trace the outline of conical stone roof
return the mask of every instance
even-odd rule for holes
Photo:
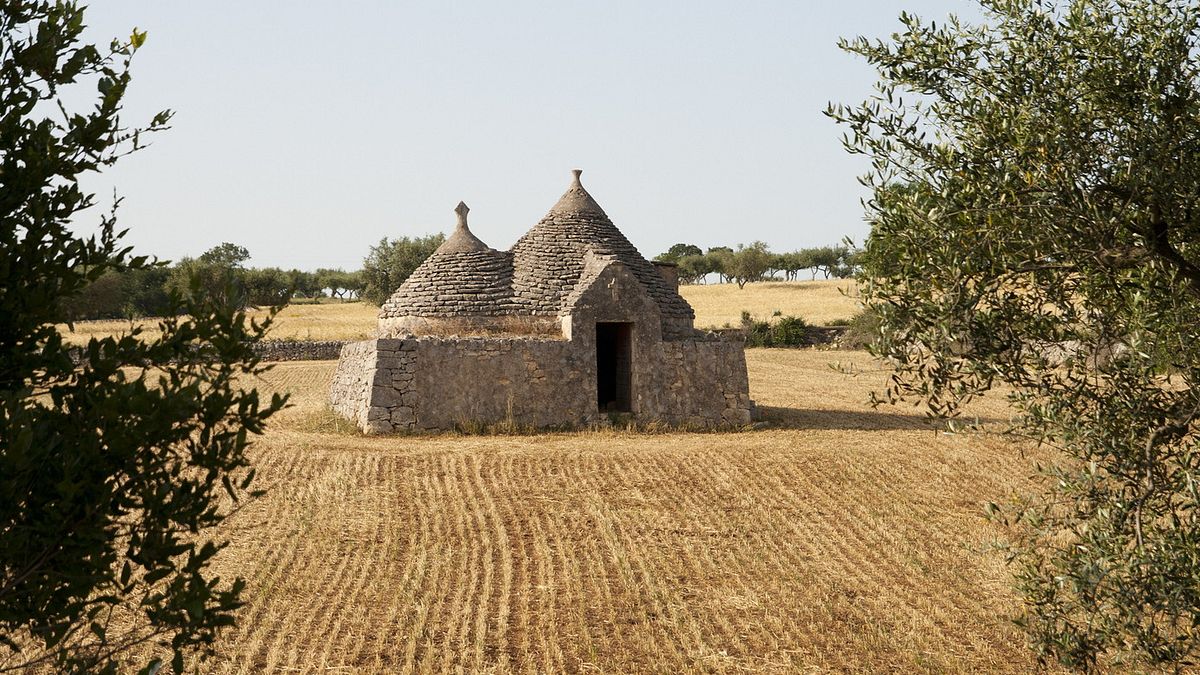
[[[381,307],[380,318],[396,318],[408,316],[431,317],[490,316],[512,313],[512,254],[492,249],[470,232],[467,223],[468,206],[461,202],[455,210],[458,220],[455,230],[447,240],[413,272]]]
[[[665,334],[676,333],[690,328],[694,317],[693,309],[624,236],[580,183],[581,170],[575,170],[573,181],[566,192],[543,219],[516,242],[512,249],[514,271],[512,285],[515,304],[521,314],[558,315],[567,297],[578,282],[583,271],[585,252],[590,248],[595,254],[613,256],[629,268],[657,305],[662,316]]]

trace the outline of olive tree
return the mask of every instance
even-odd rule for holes
[[[361,273],[361,297],[374,304],[380,305],[388,299],[395,291],[445,240],[445,235],[438,233],[416,237],[402,237],[390,240],[384,237],[377,246],[372,246],[364,261]]]
[[[737,250],[729,256],[723,267],[724,274],[734,281],[740,289],[744,288],[745,284],[762,280],[771,268],[774,262],[774,257],[769,251],[768,245],[760,241],[756,241],[748,245],[739,244]]]
[[[921,399],[937,415],[954,416],[966,401],[998,385],[1006,385],[1019,414],[1014,431],[1056,450],[1040,494],[990,510],[1010,527],[1009,552],[1026,609],[1020,619],[1040,657],[1084,669],[1100,668],[1115,659],[1136,659],[1157,667],[1193,660],[1200,635],[1200,487],[1200,64],[1200,4],[1178,0],[981,0],[984,20],[975,26],[954,18],[936,24],[902,13],[902,29],[888,41],[844,40],[842,47],[865,58],[879,73],[876,93],[859,106],[831,106],[827,113],[844,125],[846,147],[871,159],[869,214],[874,227],[857,261],[865,304],[881,321],[873,349],[896,365],[897,372],[883,399]]]
[[[240,385],[262,371],[251,344],[264,332],[236,309],[198,294],[160,322],[161,336],[149,339],[136,330],[128,336],[90,340],[80,351],[69,348],[56,324],[69,319],[68,303],[89,284],[114,271],[153,269],[157,265],[121,246],[114,213],[98,214],[99,235],[81,239],[71,225],[94,211],[95,200],[78,183],[143,146],[146,134],[167,127],[171,113],[159,113],[143,128],[127,126],[119,119],[132,56],[146,38],[140,31],[103,49],[81,42],[84,9],[74,3],[12,0],[0,6],[0,221],[0,671],[111,672],[134,664],[155,672],[169,659],[176,673],[183,671],[187,654],[210,651],[218,630],[233,623],[243,581],[216,577],[208,567],[223,544],[210,530],[249,489],[254,475],[246,455],[248,440],[285,401],[277,396],[266,402]],[[92,87],[94,103],[75,107]]]
[[[703,251],[696,245],[684,243],[676,243],[670,247],[667,251],[654,257],[654,260],[661,262],[678,263],[683,257],[702,255]]]
[[[171,270],[166,289],[181,296],[201,295],[240,305],[247,305],[247,276],[244,263],[251,258],[247,248],[228,242],[224,242],[206,251],[196,258],[185,257],[176,262]]]

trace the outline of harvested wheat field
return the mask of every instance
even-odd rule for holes
[[[292,340],[356,340],[367,339],[374,334],[379,308],[363,302],[331,302],[318,304],[291,304],[282,309],[268,335],[269,339]],[[154,336],[158,334],[156,318],[133,320],[101,320],[76,322],[72,330],[64,324],[59,327],[66,340],[74,344],[83,344],[93,337],[102,337],[127,333],[133,325],[141,326],[146,336]],[[251,310],[247,313],[254,318],[263,318],[269,313],[265,310]]]
[[[739,324],[741,312],[747,309],[757,318],[768,318],[777,310],[787,315],[800,316],[813,325],[852,317],[859,309],[852,295],[853,282],[846,280],[803,282],[766,282],[749,284],[742,290],[734,284],[686,285],[680,287],[680,293],[696,310],[696,327],[709,328]],[[366,340],[374,334],[379,308],[364,302],[333,302],[318,304],[291,304],[281,311],[268,337],[283,340]],[[71,331],[65,324],[59,327],[69,343],[84,344],[89,338],[127,333],[132,325],[140,325],[148,336],[157,333],[155,319],[135,320],[77,321]],[[266,311],[252,310],[251,316],[264,316]]]
[[[696,327],[708,328],[739,325],[742,311],[749,311],[756,319],[768,319],[777,311],[784,315],[798,316],[814,326],[852,318],[860,309],[855,296],[856,286],[853,280],[830,280],[785,282],[765,282],[751,283],[740,289],[736,284],[684,285],[680,287],[680,293],[696,311]]]
[[[230,517],[221,533],[232,541],[218,562],[224,576],[244,575],[249,582],[239,626],[224,635],[210,672],[846,672],[1026,672],[1034,666],[1009,618],[1017,609],[1001,558],[985,549],[998,532],[981,517],[981,503],[1028,489],[1029,460],[997,438],[933,433],[910,411],[872,411],[861,402],[884,375],[861,353],[751,349],[748,353],[753,394],[765,410],[771,429],[722,434],[595,432],[517,436],[364,437],[348,431],[324,410],[324,390],[335,365],[330,362],[280,363],[262,386],[293,392],[295,407],[282,413],[254,451],[265,496]],[[854,379],[827,367],[835,357],[864,370]],[[1003,405],[980,408],[984,416],[1003,417]]]

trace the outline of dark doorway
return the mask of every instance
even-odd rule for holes
[[[599,410],[603,412],[632,412],[631,401],[631,355],[632,323],[596,323],[597,389]]]

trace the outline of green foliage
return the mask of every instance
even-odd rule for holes
[[[839,346],[845,349],[868,349],[875,343],[880,332],[880,320],[877,312],[871,309],[864,309],[849,320],[830,322],[831,326],[844,325],[848,328],[839,341]]]
[[[323,296],[322,288],[318,283],[316,272],[309,272],[296,269],[292,269],[284,272],[287,279],[286,285],[293,290],[293,297],[311,298],[315,298]]]
[[[294,290],[291,285],[292,275],[278,268],[254,268],[241,271],[241,280],[245,293],[245,297],[248,305],[257,307],[285,305],[291,298]]]
[[[675,263],[678,264],[681,259],[688,256],[698,256],[703,254],[703,250],[693,244],[678,243],[671,246],[668,251],[655,257],[654,261]]]
[[[718,273],[722,282],[737,282],[741,288],[748,283],[776,277],[777,273],[783,273],[785,280],[795,280],[801,270],[811,270],[814,280],[819,272],[826,278],[845,278],[853,275],[856,269],[856,250],[848,246],[809,248],[778,254],[771,253],[764,242],[754,242],[748,246],[740,245],[735,249],[728,247],[714,247],[701,254],[698,247],[682,244],[675,245],[668,252],[658,256],[656,260],[677,263],[681,283],[700,283],[711,273]],[[675,258],[674,253],[691,252]]]
[[[677,263],[680,281],[687,284],[699,283],[709,274],[717,271],[713,261],[709,256],[702,254],[690,255],[680,258]]]
[[[333,297],[341,299],[347,299],[361,294],[365,285],[365,275],[363,271],[347,272],[340,269],[318,269],[315,274],[317,286],[322,289],[329,289]]]
[[[108,270],[73,296],[64,300],[63,305],[64,315],[71,320],[102,319],[124,318],[127,311],[127,301],[124,276],[117,270]]]
[[[240,307],[284,306],[297,290],[295,283],[303,284],[311,292],[319,292],[314,277],[298,270],[284,271],[278,268],[245,268],[244,263],[251,258],[247,248],[226,241],[195,258],[182,258],[171,270],[165,287],[168,292],[197,299],[203,297]]]
[[[873,230],[862,254],[861,295],[882,322],[874,350],[899,368],[886,399],[917,398],[938,415],[955,416],[962,403],[1000,383],[1009,386],[1020,413],[1014,431],[1060,451],[1061,459],[1046,469],[1044,493],[1012,507],[990,509],[1012,528],[1010,554],[1027,607],[1021,620],[1041,658],[1083,669],[1099,669],[1114,659],[1136,659],[1157,669],[1179,666],[1195,659],[1200,623],[1200,422],[1200,218],[1200,5],[1190,2],[1139,0],[1012,1],[983,1],[987,24],[973,27],[954,20],[936,25],[902,14],[903,29],[889,42],[852,41],[842,46],[866,58],[880,74],[877,94],[858,107],[833,106],[828,113],[845,125],[848,150],[870,156]]]
[[[226,242],[205,252],[197,258],[183,257],[172,269],[165,288],[170,293],[195,300],[207,298],[223,303],[243,307],[249,302],[242,263],[251,257],[245,248]]]
[[[373,304],[380,305],[392,294],[409,275],[445,241],[445,236],[441,233],[419,237],[402,237],[394,240],[382,239],[378,245],[372,247],[363,264],[362,276],[363,284],[362,297]]]
[[[6,669],[64,672],[113,672],[126,665],[130,648],[150,647],[160,657],[144,667],[155,671],[169,654],[174,671],[182,673],[188,653],[210,650],[217,631],[233,622],[243,581],[221,581],[207,569],[222,546],[207,534],[227,513],[223,495],[237,499],[246,496],[254,476],[245,453],[250,434],[261,433],[265,420],[285,403],[277,397],[266,403],[239,385],[262,371],[251,347],[264,331],[235,309],[199,295],[178,309],[192,318],[163,320],[161,337],[145,341],[140,334],[89,341],[77,364],[54,324],[68,318],[68,304],[85,288],[115,272],[151,272],[153,264],[120,246],[114,215],[101,216],[99,236],[85,240],[72,234],[70,223],[95,203],[78,182],[140,147],[145,134],[167,127],[170,112],[157,114],[145,129],[128,129],[118,120],[133,53],[146,37],[140,32],[104,51],[78,43],[84,27],[82,10],[74,4],[14,0],[0,8],[0,109],[0,286],[0,661]],[[66,106],[86,94],[78,89],[89,84],[98,87],[96,104],[74,114]]]
[[[847,247],[839,246],[835,247],[823,247],[807,249],[808,261],[808,267],[813,270],[813,278],[819,272],[823,274],[826,279],[833,277],[842,278],[851,274],[849,260],[851,252]]]
[[[790,316],[780,316],[776,322],[754,320],[749,311],[743,311],[741,317],[741,326],[746,336],[746,347],[799,347],[808,345],[808,325],[802,318]]]
[[[90,283],[73,296],[64,299],[63,306],[66,317],[70,320],[115,319],[122,318],[129,319],[147,316],[161,316],[168,311],[171,302],[165,286],[170,272],[162,265],[150,265],[141,268],[131,269],[110,269],[97,279]]]
[[[773,258],[766,244],[760,241],[756,241],[747,246],[739,244],[736,251],[726,255],[722,267],[722,272],[742,289],[746,283],[761,280],[772,266]]]
[[[705,253],[713,272],[717,273],[721,284],[730,281],[726,271],[734,252],[732,248],[725,246],[716,246],[708,249]]]
[[[224,269],[242,269],[246,261],[250,259],[250,255],[247,249],[241,246],[227,242],[223,243],[203,253],[197,260],[202,264]]]
[[[323,286],[318,285],[318,274],[294,269],[286,271],[275,268],[244,268],[241,264],[249,255],[230,258],[222,253],[221,249],[245,252],[244,248],[225,243],[196,259],[186,258],[172,268],[159,263],[136,269],[111,269],[85,287],[77,294],[63,301],[69,320],[81,320],[152,317],[164,315],[170,311],[170,294],[185,295],[190,294],[193,278],[199,278],[199,290],[208,296],[224,294],[231,291],[224,285],[232,284],[232,301],[250,306],[274,306],[288,303],[295,297],[312,298],[323,297]],[[346,278],[353,278],[353,274],[338,272]]]

